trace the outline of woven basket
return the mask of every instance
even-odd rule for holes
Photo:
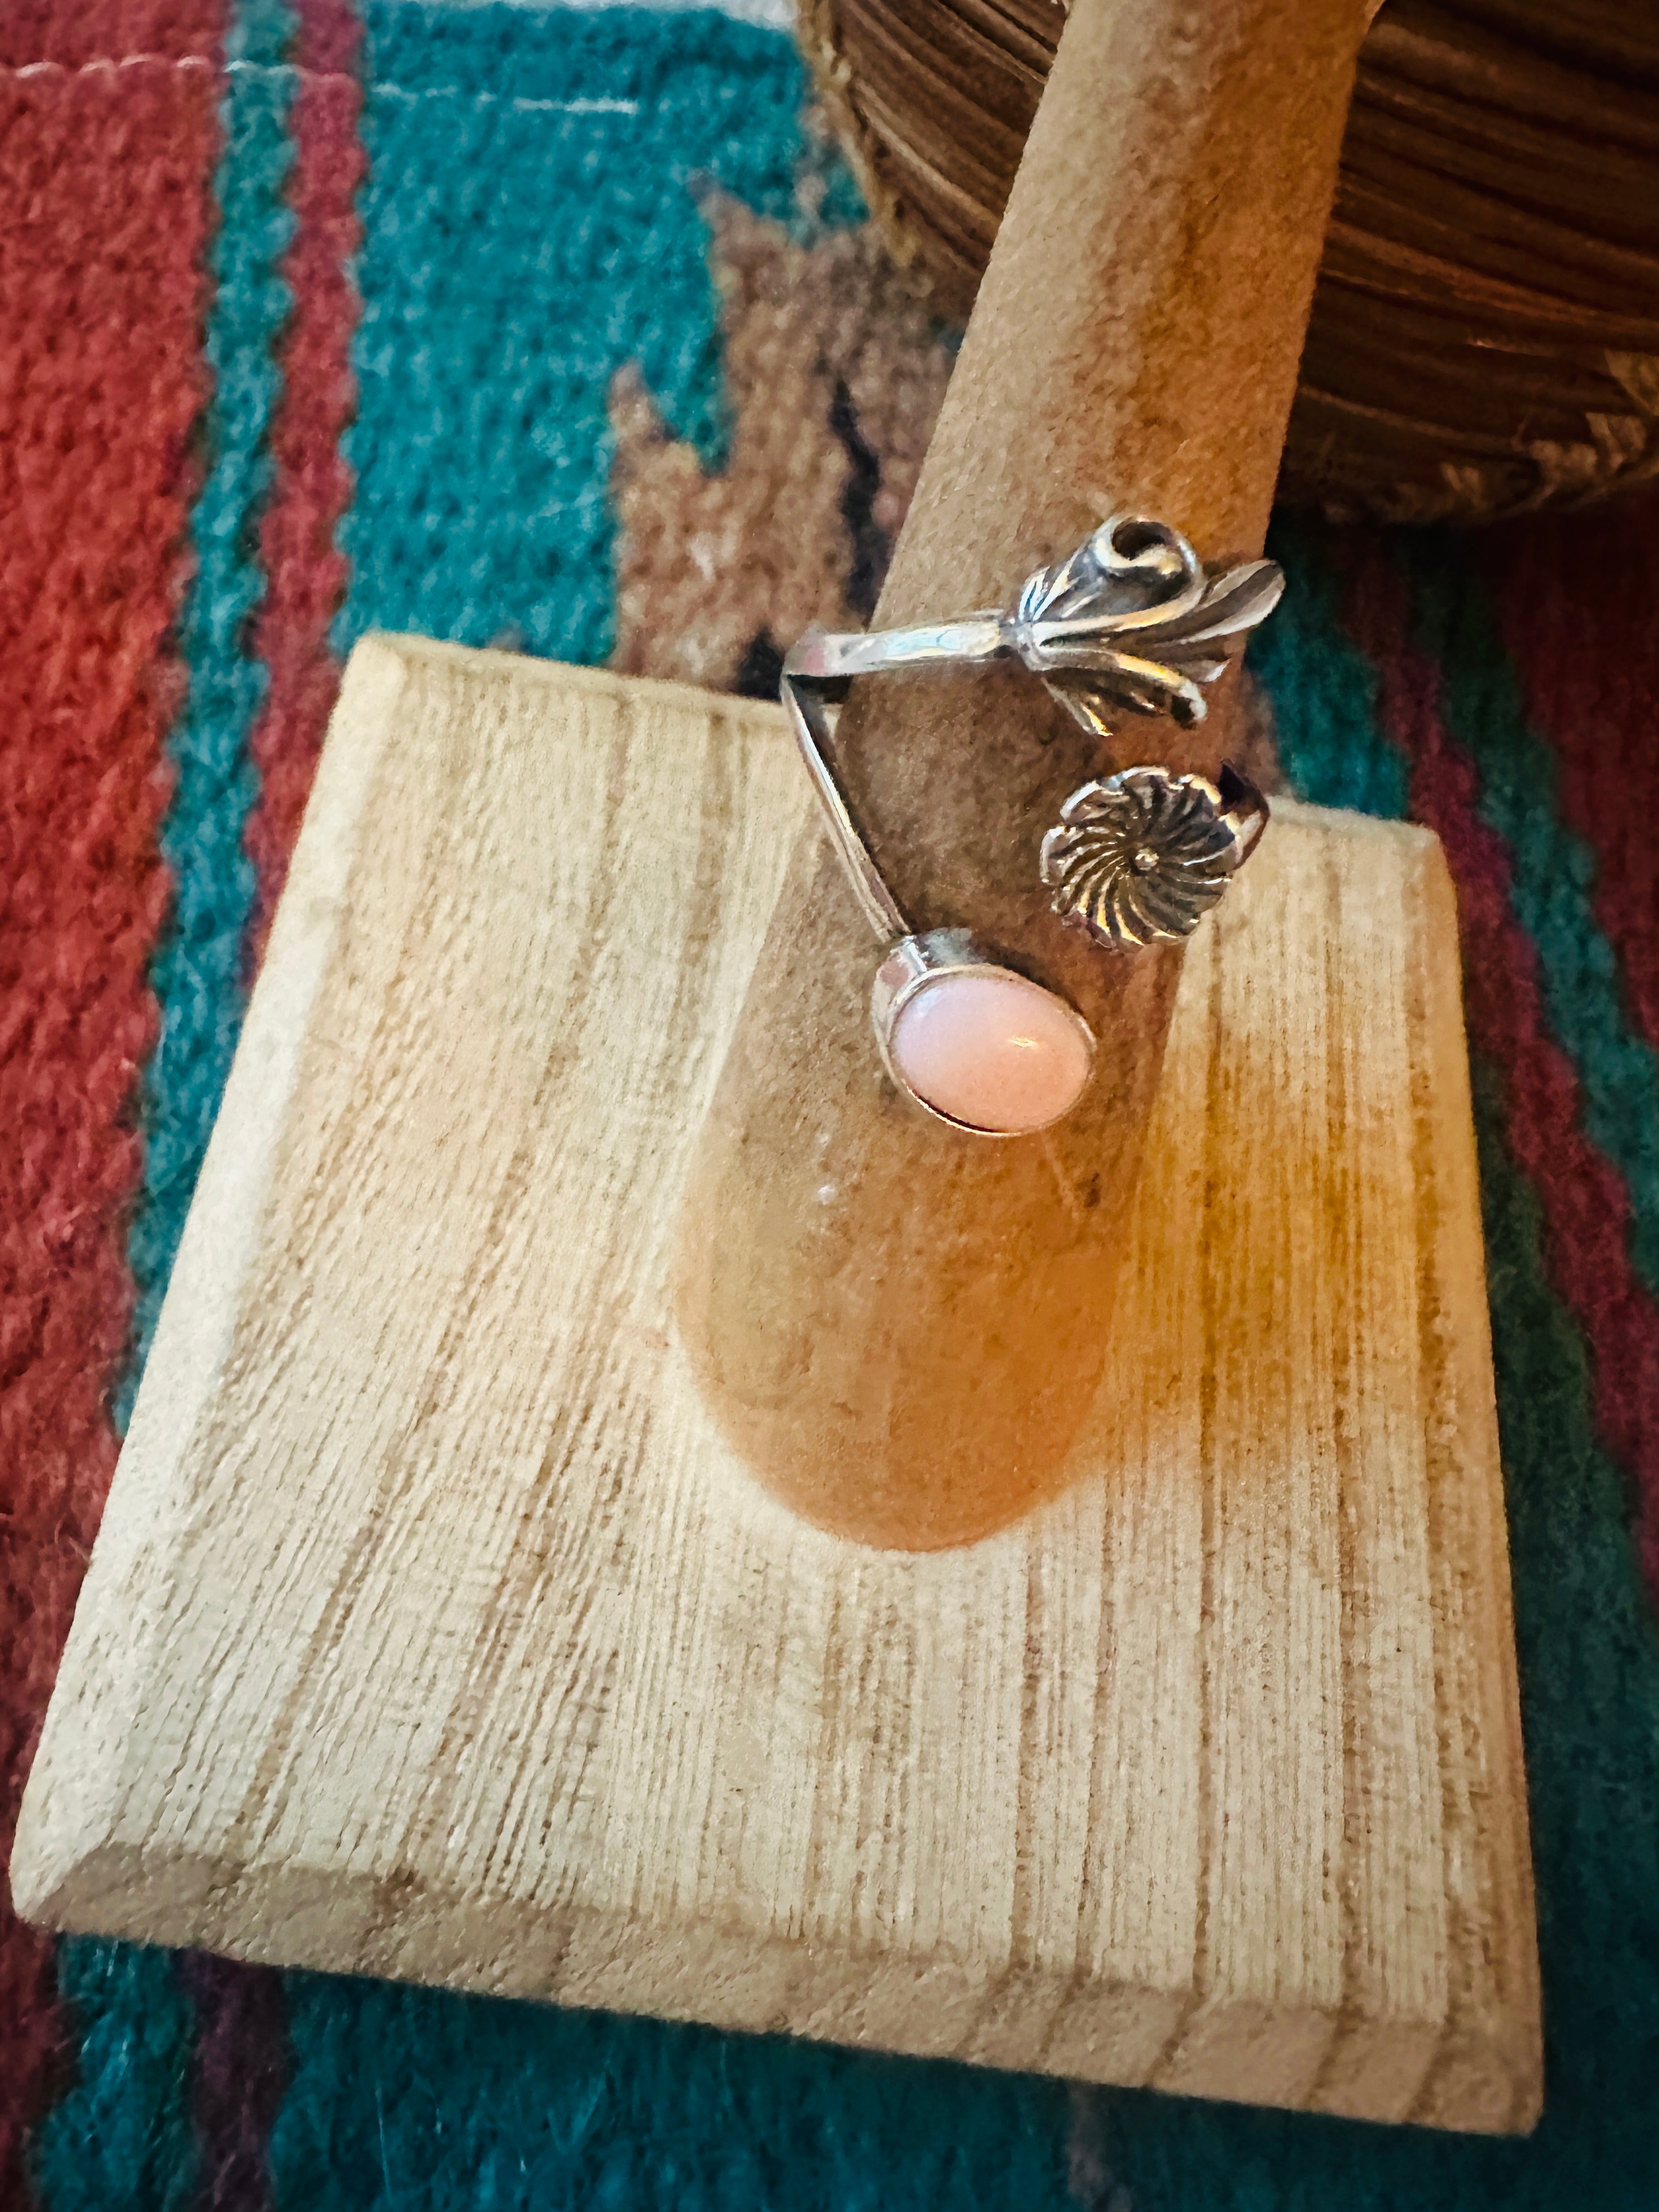
[[[1285,459],[1284,494],[1340,514],[1367,511],[1395,520],[1486,519],[1549,504],[1579,504],[1659,476],[1659,0],[1387,0],[1364,45]],[[832,119],[896,254],[921,276],[943,314],[963,317],[982,273],[1065,17],[1060,0],[804,0],[801,27]]]

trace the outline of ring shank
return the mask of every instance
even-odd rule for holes
[[[1007,618],[995,612],[978,612],[948,622],[867,632],[837,633],[811,629],[801,637],[786,659],[783,677],[820,686],[843,684],[862,675],[935,666],[981,665],[1007,656],[1014,650]]]

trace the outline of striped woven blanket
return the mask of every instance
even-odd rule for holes
[[[715,13],[351,0],[8,0],[0,24],[0,1821],[9,1827],[346,650],[369,624],[765,691],[795,630],[867,616],[950,369],[950,345],[883,261],[782,27]],[[1548,2063],[1546,2118],[1528,2143],[1449,2140],[508,2004],[0,1929],[0,2207],[62,2212],[281,2207],[482,2212],[546,2207],[1243,2212],[1659,2204],[1659,516],[1635,507],[1460,538],[1280,521],[1273,544],[1292,588],[1254,655],[1285,781],[1309,798],[1424,821],[1443,838],[1460,892],[1541,1922]]]

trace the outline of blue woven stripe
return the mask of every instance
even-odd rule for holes
[[[204,417],[207,472],[190,522],[195,573],[181,615],[179,641],[188,678],[186,701],[167,744],[177,781],[161,837],[175,887],[172,914],[150,974],[161,1014],[160,1039],[140,1088],[146,1175],[129,1246],[137,1289],[137,1355],[118,1416],[125,1425],[233,1054],[243,1011],[242,960],[254,878],[242,839],[256,785],[247,742],[265,690],[265,671],[248,653],[248,625],[264,590],[256,529],[272,479],[267,440],[280,382],[271,352],[292,301],[276,269],[293,228],[283,192],[293,155],[288,131],[294,80],[288,70],[242,65],[229,72],[221,111],[225,142],[215,182],[221,222],[209,262],[212,289],[204,349],[213,386]],[[249,44],[263,49],[282,29],[264,0],[236,24],[252,24]]]

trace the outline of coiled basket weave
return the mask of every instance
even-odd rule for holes
[[[1659,0],[1386,0],[1365,41],[1285,461],[1284,495],[1340,514],[1364,511],[1401,520],[1482,520],[1549,504],[1577,505],[1659,476]],[[985,265],[1066,15],[1060,0],[804,0],[801,27],[833,122],[898,256],[923,278],[942,314],[964,316]]]

